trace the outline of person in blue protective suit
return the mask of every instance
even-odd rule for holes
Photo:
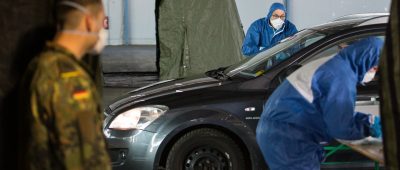
[[[336,56],[322,58],[312,61],[291,74],[272,94],[264,106],[264,109],[257,127],[256,134],[257,141],[268,165],[273,170],[281,169],[288,170],[294,169],[299,170],[309,170],[320,169],[320,162],[324,159],[323,154],[323,149],[320,143],[328,142],[334,139],[355,140],[361,139],[369,136],[376,137],[381,137],[380,118],[369,114],[355,112],[356,88],[357,84],[362,84],[372,80],[375,74],[383,41],[374,37],[370,37],[355,42],[342,50]]]
[[[283,4],[279,3],[272,4],[267,17],[259,19],[252,23],[248,30],[243,43],[242,48],[242,53],[246,56],[253,56],[258,53],[262,50],[268,49],[276,44],[280,41],[285,38],[293,35],[297,32],[297,28],[291,22],[286,19],[286,10]]]

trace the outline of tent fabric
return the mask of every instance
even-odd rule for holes
[[[241,52],[241,47],[244,36],[244,34],[236,6],[235,0],[158,0],[156,9],[157,19],[157,44],[159,52],[160,79],[172,79],[184,77],[206,72],[209,70],[231,65],[238,62],[243,59]]]
[[[380,104],[383,133],[383,137],[385,158],[385,169],[392,170],[398,170],[400,166],[400,91],[400,48],[399,44],[400,30],[399,32],[400,25],[400,21],[399,17],[400,13],[400,5],[399,0],[392,0],[391,9],[391,13],[386,34],[385,44],[380,61],[379,71],[380,83],[381,88],[380,89],[381,104]]]

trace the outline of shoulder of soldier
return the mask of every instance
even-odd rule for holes
[[[76,68],[76,63],[73,62],[67,55],[60,52],[49,50],[51,51],[45,51],[41,53],[38,57],[36,62],[37,66],[37,71],[39,71],[43,73],[41,74],[45,74],[51,78],[56,78],[54,79],[62,78],[69,75],[77,75],[79,71]]]

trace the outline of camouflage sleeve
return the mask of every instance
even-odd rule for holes
[[[75,71],[62,73],[54,82],[46,82],[51,83],[49,93],[43,92],[47,95],[49,108],[52,115],[50,126],[53,132],[50,140],[54,142],[56,147],[55,152],[61,157],[58,158],[66,169],[93,169],[106,170],[111,169],[110,162],[106,149],[104,137],[102,131],[102,114],[98,113],[98,105],[95,92],[92,88],[90,80],[77,71]]]

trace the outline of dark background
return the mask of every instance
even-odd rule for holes
[[[54,33],[54,7],[56,0],[2,0],[0,3],[0,88],[0,169],[15,169],[17,162],[16,153],[18,149],[17,128],[19,117],[16,111],[18,107],[17,103],[17,94],[19,86],[18,84],[27,65],[32,58],[42,50],[46,40],[51,39]]]

